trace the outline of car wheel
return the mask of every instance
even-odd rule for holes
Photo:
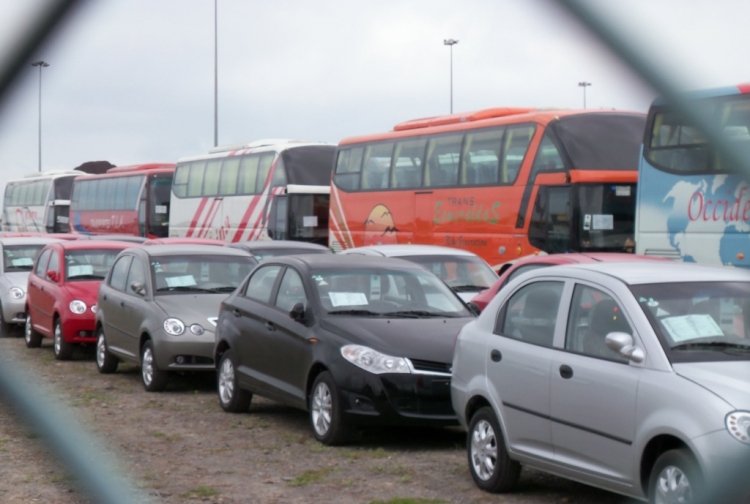
[[[107,347],[103,327],[99,327],[97,333],[96,356],[96,364],[100,373],[106,374],[113,373],[117,370],[119,360],[109,352]]]
[[[330,372],[324,371],[317,376],[312,387],[308,402],[311,425],[316,439],[326,445],[336,445],[344,443],[348,437],[348,429],[343,420],[338,391]]]
[[[469,426],[467,441],[468,462],[471,474],[476,484],[480,489],[490,492],[508,492],[514,487],[518,480],[521,467],[519,463],[510,459],[496,415],[490,407],[483,407],[472,416]]]
[[[147,340],[143,346],[141,354],[141,372],[142,380],[145,390],[151,392],[163,391],[166,387],[168,376],[167,372],[158,369],[151,340]]]
[[[698,490],[701,483],[699,470],[694,459],[686,449],[673,449],[665,452],[656,460],[650,476],[649,487],[649,501],[654,504],[664,504],[676,502],[688,504],[700,501],[698,497]]]
[[[30,314],[27,314],[25,323],[24,332],[24,337],[27,348],[37,348],[41,346],[42,336],[37,332],[33,328],[32,322]]]
[[[252,395],[249,391],[239,388],[236,372],[236,367],[232,351],[228,349],[222,356],[220,360],[217,379],[218,383],[217,389],[218,393],[220,406],[225,411],[233,413],[247,411],[250,405],[252,399]]]
[[[61,325],[59,319],[56,319],[54,323],[53,336],[53,349],[54,355],[57,360],[68,360],[72,357],[73,345],[70,343],[65,341],[63,337]]]

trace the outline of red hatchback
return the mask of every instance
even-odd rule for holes
[[[25,333],[26,347],[40,347],[43,337],[53,338],[54,355],[59,360],[70,359],[74,344],[96,344],[96,337],[94,333],[96,304],[99,286],[120,251],[132,245],[125,242],[86,240],[76,241],[67,241],[49,244],[40,251],[28,281]]]
[[[602,253],[567,253],[527,256],[516,261],[500,273],[500,277],[491,287],[480,292],[470,300],[469,304],[475,308],[480,313],[494,297],[501,288],[522,273],[536,269],[549,266],[576,263],[586,263],[606,261],[613,262],[620,262],[650,260],[668,260],[668,259],[624,253]]]

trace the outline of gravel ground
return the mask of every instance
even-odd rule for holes
[[[458,429],[377,429],[364,432],[354,443],[343,447],[327,447],[313,440],[306,414],[260,398],[254,398],[249,414],[227,414],[219,408],[212,375],[179,376],[164,393],[146,393],[142,388],[138,368],[125,366],[115,375],[99,375],[91,351],[80,351],[71,362],[56,362],[48,341],[39,349],[27,349],[21,337],[0,338],[0,363],[10,359],[49,388],[56,402],[99,440],[103,450],[113,455],[133,483],[156,502],[267,503],[325,502],[332,503],[608,503],[633,502],[603,491],[530,470],[523,471],[519,488],[510,495],[492,495],[478,490],[469,476],[464,446],[465,434]],[[85,503],[90,500],[76,486],[76,478],[52,454],[40,434],[33,431],[8,405],[6,396],[0,396],[0,503]]]

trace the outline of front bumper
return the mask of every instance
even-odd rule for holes
[[[188,328],[181,336],[170,335],[162,331],[153,341],[156,363],[159,369],[173,371],[215,371],[214,355],[215,337],[214,332],[207,330],[201,335],[195,335]]]
[[[25,323],[26,311],[25,313],[26,295],[20,299],[9,298],[9,296],[5,296],[2,300],[2,314],[4,322],[11,324],[17,324],[21,325]]]
[[[71,314],[66,317],[61,319],[61,327],[63,340],[68,343],[83,344],[96,343],[95,327],[96,323],[94,314],[88,310],[83,314]]]

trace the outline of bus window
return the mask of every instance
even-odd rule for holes
[[[148,195],[149,199],[148,205],[150,210],[147,234],[157,237],[168,237],[169,216],[170,192],[172,180],[172,176],[155,176],[149,179]]]
[[[430,187],[439,187],[452,186],[457,184],[460,153],[463,135],[451,135],[438,137],[430,140],[428,144],[426,161],[427,169],[425,176],[425,186]]]
[[[336,184],[344,190],[357,190],[360,186],[361,167],[363,158],[364,150],[361,146],[356,148],[341,150],[338,157],[335,175]]]
[[[217,195],[219,191],[219,183],[221,164],[221,159],[211,159],[206,164],[203,183],[202,195],[207,196]]]
[[[260,156],[258,168],[258,180],[257,184],[258,189],[262,188],[266,186],[268,182],[268,176],[275,157],[275,153],[267,153]],[[259,190],[256,192],[260,192]]]
[[[391,183],[391,187],[396,188],[413,188],[420,187],[422,183],[422,171],[423,161],[426,145],[426,139],[405,141],[397,143],[394,158],[393,171]]]
[[[252,194],[256,193],[256,182],[258,174],[258,167],[260,156],[256,155],[251,155],[242,158],[239,170],[238,189],[237,194]]]
[[[191,163],[188,178],[186,196],[202,196],[204,173],[205,175],[205,162],[201,161],[197,162]]]
[[[506,132],[503,150],[500,183],[505,184],[511,184],[515,182],[535,131],[534,125],[525,125],[523,126],[509,127]]]
[[[363,174],[362,185],[363,189],[384,189],[389,187],[389,174],[394,143],[382,143],[370,146],[365,153],[363,164]]]
[[[461,185],[479,185],[494,184],[498,182],[499,160],[501,146],[504,133],[504,129],[495,129],[497,130],[481,131],[466,134],[461,174]]]
[[[532,170],[532,175],[540,172],[564,170],[565,165],[558,149],[554,142],[550,137],[549,131],[544,136],[536,156]]]
[[[272,187],[285,186],[287,183],[286,170],[283,159],[279,157],[273,174]]]
[[[224,195],[232,195],[237,193],[237,180],[240,162],[240,157],[230,157],[225,159],[222,165],[219,188],[219,194]]]

